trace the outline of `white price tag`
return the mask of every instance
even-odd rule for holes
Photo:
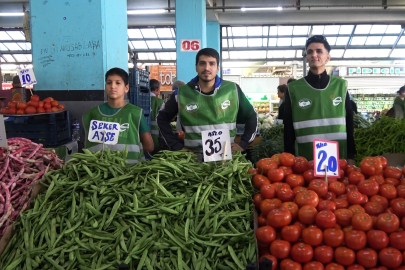
[[[5,126],[3,115],[0,115],[0,147],[8,148],[6,147],[8,147],[7,143],[7,139],[6,135]]]
[[[90,123],[89,133],[88,136],[88,140],[92,142],[104,143],[105,144],[114,145],[118,143],[120,129],[120,125],[119,123],[100,121],[96,120],[92,120]]]
[[[334,141],[331,141],[314,139],[313,142],[314,164],[314,176],[319,177],[325,177],[325,172],[328,177],[333,178],[339,178],[340,176],[339,171],[340,173],[339,158],[339,151],[338,142]]]
[[[21,85],[23,86],[37,84],[36,78],[34,72],[32,68],[27,68],[23,69],[19,69],[17,72],[20,79]]]
[[[217,130],[206,130],[201,132],[202,136],[203,152],[204,158],[204,162],[220,161],[224,160],[228,160],[232,159],[231,145],[230,138],[230,134],[228,129],[219,129]]]

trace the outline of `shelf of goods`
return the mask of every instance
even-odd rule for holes
[[[146,67],[146,70],[136,68],[130,69],[129,75],[130,81],[129,79],[130,90],[128,94],[129,101],[130,103],[139,107],[143,109],[144,116],[149,126],[150,126],[151,122],[150,116],[151,106],[150,90],[149,81],[149,67]]]

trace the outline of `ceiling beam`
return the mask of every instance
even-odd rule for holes
[[[402,29],[391,49],[391,51],[390,51],[388,56],[390,57],[390,56],[395,48],[397,48],[398,45],[397,45],[399,41],[403,35],[405,29],[403,27]]]

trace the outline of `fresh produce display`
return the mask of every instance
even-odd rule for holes
[[[11,138],[7,140],[8,149],[0,147],[0,226],[0,237],[3,236],[10,224],[18,218],[20,213],[26,209],[30,200],[32,190],[35,184],[43,178],[44,174],[51,170],[61,168],[63,161],[58,158],[54,151],[50,151],[43,148],[41,144],[34,143],[27,139],[21,138]]]
[[[275,125],[275,121],[276,115],[271,113],[260,117],[259,118],[259,130],[262,132],[273,127]]]
[[[354,128],[366,128],[370,126],[371,125],[363,116],[354,113],[353,116],[353,122]]]
[[[47,173],[48,190],[35,199],[33,208],[22,213],[15,235],[0,258],[0,268],[5,270],[18,269],[117,269],[120,263],[127,263],[131,269],[245,269],[247,264],[256,260],[255,241],[253,228],[253,203],[251,197],[254,191],[247,170],[252,167],[241,154],[234,155],[232,160],[218,163],[198,163],[194,154],[181,152],[165,152],[156,156],[150,161],[133,165],[126,163],[126,151],[119,152],[106,150],[103,152],[91,153],[85,150],[85,154],[75,153],[62,169]]]
[[[0,114],[22,114],[20,115],[28,114],[47,113],[61,111],[65,110],[65,106],[52,98],[52,97],[45,98],[42,102],[38,95],[32,95],[29,102],[19,102],[9,101],[8,106],[0,109]]]
[[[259,161],[256,165],[256,170],[251,170],[253,185],[261,191],[254,195],[254,203],[259,214],[258,221],[259,227],[255,232],[259,247],[259,253],[261,260],[265,257],[273,261],[273,269],[332,269],[405,269],[405,183],[403,179],[405,170],[387,166],[387,161],[383,156],[369,157],[362,160],[359,167],[347,165],[346,159],[339,161],[342,172],[342,179],[318,179],[313,176],[313,161],[309,162],[302,157],[295,157],[288,153],[282,153]]]
[[[354,135],[357,153],[355,157],[356,163],[360,163],[363,158],[370,156],[376,156],[388,153],[405,153],[405,119],[399,119],[387,117],[383,117],[367,128],[355,129]]]
[[[284,125],[278,125],[271,128],[262,130],[261,133],[262,141],[258,144],[253,147],[252,155],[252,159],[254,163],[263,158],[269,157],[275,154],[282,153],[284,150]]]

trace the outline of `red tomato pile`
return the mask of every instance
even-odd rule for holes
[[[261,192],[254,195],[254,202],[259,214],[256,235],[259,245],[260,263],[264,256],[273,261],[273,269],[288,270],[302,269],[306,270],[369,269],[405,269],[405,177],[405,167],[401,170],[394,167],[387,167],[387,160],[383,157],[369,157],[364,159],[359,167],[347,165],[347,160],[340,160],[340,179],[328,179],[328,185],[324,179],[314,177],[313,164],[302,157],[295,157],[287,152],[260,160],[256,165],[256,169],[251,169],[253,184]]]
[[[42,102],[38,95],[32,95],[29,102],[16,102],[10,101],[7,107],[0,109],[0,114],[28,114],[45,113],[61,111],[65,110],[65,106],[52,98],[52,97],[45,98]]]

